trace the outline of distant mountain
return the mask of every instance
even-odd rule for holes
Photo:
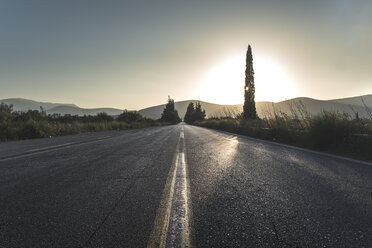
[[[45,110],[51,109],[51,108],[59,106],[77,107],[79,107],[74,104],[51,103],[47,102],[39,102],[37,101],[20,98],[8,98],[10,99],[6,99],[0,100],[0,101],[8,105],[13,105],[13,109],[16,111],[21,111],[36,110],[40,110],[40,106],[41,107]]]
[[[303,104],[307,112],[313,115],[319,114],[322,111],[330,111],[342,113],[346,113],[354,117],[357,111],[360,117],[368,117],[366,110],[364,106],[359,104],[357,105],[353,105],[357,102],[355,98],[350,98],[331,100],[318,100],[310,98],[302,97],[300,98],[296,98],[276,103],[272,103],[268,102],[264,103],[258,103],[257,106],[258,115],[263,116],[273,114],[274,110],[283,112],[289,115],[292,115],[292,110],[298,111],[299,107],[301,110],[300,104]],[[372,101],[372,95],[368,96],[363,96],[366,102]],[[372,107],[372,103],[370,106]]]
[[[364,106],[363,102],[364,101],[367,106],[372,107],[372,94],[368,95],[360,96],[346,98],[331,100],[329,101],[333,102],[346,104],[351,105],[361,106],[364,107]],[[363,98],[363,101],[362,100]]]
[[[81,108],[74,104],[51,103],[47,102],[40,102],[26,99],[18,98],[12,98],[0,100],[2,102],[9,105],[13,105],[13,110],[17,111],[40,110],[41,106],[49,115],[54,113],[63,115],[67,114],[84,116],[82,115],[96,115],[97,113],[104,112],[110,115],[118,115],[123,112],[123,110],[112,108],[97,108],[91,109]]]
[[[367,106],[372,110],[372,94],[362,96],[339,99],[327,100],[318,100],[304,97],[296,98],[276,103],[272,102],[257,102],[256,105],[258,115],[262,117],[272,115],[274,111],[278,112],[280,111],[290,115],[292,114],[292,110],[296,110],[301,102],[305,107],[306,111],[313,115],[319,113],[323,110],[347,113],[353,117],[357,111],[360,117],[368,117],[365,107],[361,99],[363,99]],[[76,115],[95,115],[100,112],[105,112],[110,115],[118,115],[124,111],[120,109],[110,108],[97,108],[91,109],[81,108],[74,104],[68,104],[41,102],[19,98],[8,99],[0,100],[2,102],[13,105],[13,109],[17,111],[40,110],[40,105],[49,114],[57,113],[63,115],[67,114]],[[200,101],[203,109],[205,109],[208,117],[217,116],[215,117],[226,116],[234,116],[242,112],[243,104],[233,105],[223,105]],[[149,118],[156,119],[160,118],[164,108],[165,104],[138,110],[142,115]],[[175,107],[178,111],[181,118],[183,118],[186,112],[187,107],[190,102],[195,102],[198,100],[187,100],[185,101],[175,102]]]
[[[369,108],[372,110],[372,95],[365,95],[365,96],[353,97],[341,99],[327,100],[318,100],[304,97],[296,98],[276,103],[272,102],[257,102],[256,104],[257,112],[260,117],[272,115],[274,110],[278,112],[280,111],[289,115],[293,114],[291,110],[297,110],[301,102],[305,107],[306,111],[313,115],[320,113],[322,110],[339,112],[342,113],[348,113],[353,117],[357,111],[360,117],[368,117],[366,110],[361,100],[362,97]],[[208,117],[215,116],[222,116],[235,115],[242,112],[243,104],[233,105],[221,105],[200,101],[203,109],[205,109]],[[160,118],[165,105],[166,104],[151,107],[139,110],[140,113],[144,116],[155,119]],[[183,118],[186,112],[187,105],[191,102],[195,102],[198,100],[188,100],[186,101],[175,102],[175,107],[178,111],[181,118]]]
[[[55,107],[50,109],[46,111],[48,115],[49,114],[53,114],[54,113],[63,115],[67,114],[83,116],[84,115],[96,115],[99,113],[104,112],[110,115],[117,115],[122,114],[123,110],[112,108],[100,108],[88,109],[70,106],[57,106]]]

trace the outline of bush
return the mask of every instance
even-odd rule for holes
[[[138,112],[136,111],[132,111],[124,110],[122,114],[121,114],[117,117],[117,121],[121,121],[129,123],[142,121],[143,119],[142,115]]]
[[[44,133],[42,129],[40,127],[37,122],[30,120],[32,121],[28,121],[24,127],[20,130],[20,134],[19,134],[21,139],[27,139],[40,138],[44,137]]]
[[[225,131],[233,132],[237,132],[239,131],[239,127],[240,125],[238,120],[230,118],[225,118],[227,119],[210,119],[202,121],[196,121],[195,124],[201,126],[212,128]]]
[[[12,119],[12,113],[13,109],[12,111],[13,106],[12,105],[8,105],[3,103],[0,103],[0,122],[6,122]]]
[[[4,141],[11,140],[13,135],[12,134],[11,128],[6,124],[8,123],[0,123],[0,141]]]
[[[102,113],[98,113],[95,118],[97,122],[110,122],[114,120],[114,118],[106,113],[104,112],[100,112]]]
[[[351,122],[346,114],[342,114],[331,112],[324,111],[319,115],[313,117],[310,122],[310,135],[312,144],[315,148],[328,146],[334,144],[338,142],[342,142],[344,139],[350,135],[353,129]]]
[[[26,112],[14,111],[13,112],[11,104],[10,106],[0,102],[0,141],[4,141],[20,139],[29,139],[47,137],[76,134],[86,132],[93,132],[107,130],[119,130],[131,128],[141,128],[151,126],[155,126],[164,125],[164,123],[143,117],[136,111],[126,111],[117,118],[122,121],[114,121],[114,118],[106,113],[99,113],[94,116],[89,115],[85,116],[71,115],[67,114],[63,116],[59,114],[46,115],[46,113],[41,107],[40,111],[36,110],[30,110]],[[123,120],[127,120],[129,122],[124,122]]]

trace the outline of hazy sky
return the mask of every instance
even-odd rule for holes
[[[244,73],[244,57],[248,44],[252,45],[256,78],[256,100],[281,100],[298,96],[305,96],[321,99],[339,98],[372,93],[372,1],[344,0],[280,1],[199,1],[96,1],[8,0],[1,0],[0,5],[0,98],[20,97],[43,101],[74,103],[82,107],[112,107],[134,109],[165,103],[169,94],[177,101],[191,99],[207,100],[217,103],[241,103],[243,99]]]

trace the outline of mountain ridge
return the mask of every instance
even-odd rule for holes
[[[299,97],[282,101],[277,103],[268,101],[256,102],[257,114],[262,117],[272,115],[274,111],[280,111],[289,114],[301,103],[305,105],[307,111],[311,114],[317,114],[324,110],[329,111],[344,112],[353,116],[358,112],[359,117],[368,117],[362,98],[367,106],[372,109],[372,94],[367,95],[327,100],[319,100],[307,97]],[[101,112],[105,112],[110,115],[119,115],[124,110],[115,108],[81,108],[74,104],[42,102],[21,98],[8,98],[0,101],[8,104],[12,104],[15,111],[40,110],[40,105],[49,114],[53,114],[89,115],[95,115]],[[205,109],[208,117],[217,117],[229,115],[236,115],[242,112],[242,108],[243,104],[225,105],[196,100],[185,100],[176,102],[174,107],[178,110],[180,118],[184,116],[187,106],[191,102],[200,102],[203,109]],[[165,104],[161,104],[138,110],[143,116],[154,119],[160,118]]]

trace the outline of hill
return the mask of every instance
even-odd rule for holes
[[[282,101],[277,103],[271,102],[257,102],[256,104],[257,112],[260,117],[273,114],[274,110],[278,112],[280,111],[290,115],[292,114],[291,109],[297,109],[297,107],[301,102],[305,107],[306,111],[313,115],[317,114],[324,110],[329,111],[334,111],[342,113],[347,113],[354,117],[357,111],[360,117],[368,117],[367,113],[360,96],[358,97],[354,97],[330,100],[319,100],[303,97]],[[243,104],[233,105],[221,105],[200,101],[203,109],[205,109],[208,117],[217,116],[235,115],[243,111],[242,110]],[[146,117],[155,119],[160,118],[162,111],[166,104],[151,107],[139,110],[142,115]],[[189,100],[185,101],[176,102],[175,106],[181,118],[185,115],[187,106],[191,102],[195,102],[198,100]],[[372,111],[372,95],[361,96]]]
[[[333,102],[340,103],[351,105],[360,106],[364,107],[364,106],[363,102],[364,101],[367,106],[372,107],[372,94],[368,95],[360,96],[345,98],[344,98],[332,100],[329,101]],[[363,101],[362,100],[363,98]]]
[[[10,99],[6,99],[0,100],[0,101],[8,105],[13,105],[13,109],[16,111],[41,110],[40,109],[41,106],[44,110],[47,110],[58,106],[77,107],[79,107],[74,104],[52,103],[48,102],[41,102],[27,99],[19,98],[8,98]]]
[[[272,102],[257,102],[256,104],[257,112],[260,117],[272,115],[274,111],[281,111],[291,116],[291,108],[296,109],[300,102],[302,103],[310,114],[318,114],[323,110],[340,112],[344,112],[354,116],[357,111],[360,117],[368,117],[368,115],[364,105],[363,106],[362,98],[372,111],[372,94],[368,95],[347,98],[327,100],[318,100],[304,97],[296,98],[276,103]],[[40,105],[49,115],[54,113],[63,115],[67,114],[76,115],[95,115],[100,112],[105,112],[110,115],[119,115],[124,110],[113,108],[94,108],[90,109],[86,108],[81,108],[74,104],[70,104],[41,102],[19,98],[12,98],[1,100],[0,101],[8,104],[12,104],[15,111],[40,110]],[[200,101],[203,109],[205,109],[208,117],[230,116],[234,116],[242,112],[242,104],[234,105],[223,105]],[[163,104],[139,110],[142,115],[149,118],[156,119],[160,118],[165,105]],[[187,100],[185,101],[175,102],[175,106],[178,111],[181,118],[183,118],[186,112],[187,107],[190,102],[195,102],[198,100]]]
[[[283,112],[289,115],[292,115],[292,110],[298,110],[300,104],[303,104],[307,112],[313,115],[319,114],[322,111],[332,111],[342,113],[346,113],[354,117],[357,111],[360,117],[368,117],[365,107],[361,105],[354,105],[356,98],[346,99],[348,98],[343,99],[338,103],[339,99],[333,100],[318,100],[310,98],[302,97],[300,98],[296,98],[276,103],[257,103],[257,111],[260,116],[263,116],[273,114],[274,110]],[[368,100],[368,101],[372,100],[372,95],[368,96],[370,97],[364,96],[363,98]]]
[[[46,110],[47,114],[54,114],[52,113],[64,115],[67,114],[83,116],[84,115],[95,115],[99,113],[104,112],[110,115],[117,115],[122,114],[123,110],[112,108],[97,108],[89,109],[76,107],[70,106],[56,106],[56,107]]]
[[[84,116],[82,115],[96,115],[97,113],[104,112],[110,115],[118,115],[123,112],[123,110],[112,108],[94,108],[90,109],[86,108],[81,108],[74,104],[53,103],[36,101],[27,99],[19,98],[11,98],[7,99],[0,100],[0,101],[8,105],[13,105],[13,110],[17,111],[40,110],[40,106],[49,114],[59,114],[63,115],[67,114]]]

